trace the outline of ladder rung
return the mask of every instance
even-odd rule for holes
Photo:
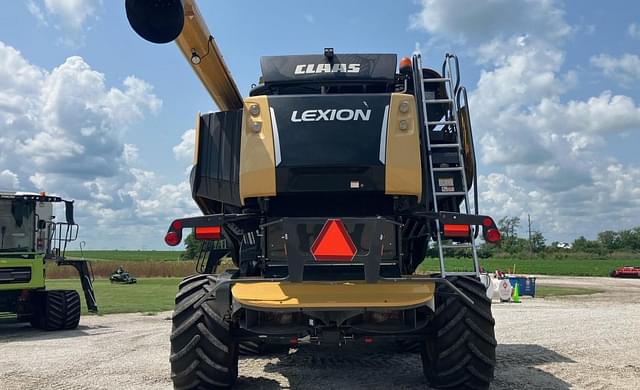
[[[438,172],[455,171],[461,171],[464,169],[461,167],[436,167],[432,168],[434,172]]]
[[[451,99],[426,99],[425,98],[424,103],[431,104],[445,104],[445,103],[449,104],[453,104],[454,101]]]
[[[450,244],[442,244],[441,247],[447,249],[453,249],[472,248],[473,246],[473,245],[469,243],[465,244],[454,245]]]
[[[454,192],[435,192],[435,195],[438,196],[453,196],[466,195],[466,192],[458,191]]]
[[[428,121],[427,124],[430,125],[455,125],[456,123],[456,121],[450,121],[446,120],[448,121]]]
[[[446,148],[459,147],[459,145],[457,144],[430,144],[431,148]]]
[[[427,83],[431,83],[440,82],[450,81],[450,78],[431,78],[427,79],[423,79],[423,82]]]

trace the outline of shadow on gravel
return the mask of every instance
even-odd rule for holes
[[[555,363],[576,363],[575,361],[554,351],[539,345],[531,344],[498,344],[497,351],[497,365],[492,389],[551,389],[566,390],[571,388],[571,384],[564,381],[549,373],[542,370],[538,366]]]
[[[354,346],[335,348],[304,346],[288,354],[263,356],[259,359],[270,359],[263,370],[267,373],[277,375],[279,380],[266,378],[240,377],[234,389],[307,389],[311,390],[342,389],[428,389],[422,373],[420,354],[404,354],[396,353],[391,346],[378,346]],[[502,344],[497,347],[497,365],[491,390],[506,389],[551,389],[566,390],[571,388],[570,384],[542,370],[538,366],[554,363],[576,363],[572,360],[540,345],[516,344]],[[282,384],[288,382],[289,386]]]
[[[92,326],[90,327],[81,325],[72,330],[46,331],[33,328],[28,323],[18,322],[14,319],[2,319],[0,322],[0,342],[23,341],[33,341],[82,337],[105,333],[111,327],[103,326]],[[91,330],[90,334],[87,330]]]

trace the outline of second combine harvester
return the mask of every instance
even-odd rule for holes
[[[398,69],[396,54],[341,54],[329,49],[318,55],[274,56],[261,58],[262,76],[258,85],[242,98],[193,0],[126,0],[126,12],[133,29],[149,42],[166,43],[174,40],[221,111],[197,116],[195,158],[191,179],[193,198],[205,216],[173,220],[164,240],[170,245],[180,244],[184,229],[193,229],[196,239],[206,240],[197,274],[182,281],[177,295],[171,339],[171,365],[173,385],[178,389],[229,388],[237,381],[239,349],[272,345],[369,343],[390,340],[421,351],[424,375],[433,387],[487,389],[494,373],[496,345],[491,307],[479,279],[474,240],[481,230],[484,241],[497,242],[501,237],[492,218],[470,211],[469,190],[475,183],[475,163],[465,89],[460,85],[456,56],[446,55],[442,73],[422,67],[420,55],[401,59]],[[447,272],[444,255],[449,247],[464,248],[472,254],[472,269],[466,272]],[[432,239],[438,249],[440,272],[427,276],[413,276]],[[229,254],[237,268],[215,274],[221,256]]]

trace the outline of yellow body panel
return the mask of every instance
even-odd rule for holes
[[[404,308],[413,307],[425,304],[433,298],[435,287],[434,283],[410,282],[390,283],[392,282],[368,283],[360,281],[342,281],[338,282],[305,282],[301,283],[281,282],[265,282],[237,283],[232,288],[232,294],[235,301],[246,307],[261,309],[323,309],[398,308]]]
[[[390,101],[386,146],[385,193],[391,195],[414,195],[420,200],[422,193],[422,173],[419,134],[415,101],[413,95],[393,93]],[[407,102],[408,106],[407,112],[400,112],[400,106],[403,102]],[[407,125],[403,131],[400,127],[401,120]]]
[[[194,0],[183,0],[185,14],[184,27],[176,42],[185,57],[221,111],[237,109],[242,108],[242,98],[215,42],[210,33]],[[191,62],[193,51],[202,59],[198,65]]]
[[[243,205],[246,198],[269,196],[276,196],[275,156],[273,132],[268,101],[266,96],[247,97],[244,103],[241,136],[241,149],[239,187],[240,185],[240,198]],[[259,112],[256,116],[250,113],[250,108],[256,104],[259,108]],[[260,123],[260,128],[257,133],[253,127],[253,123]]]

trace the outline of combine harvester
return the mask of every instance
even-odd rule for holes
[[[303,343],[336,345],[391,341],[421,351],[424,375],[433,387],[487,389],[494,375],[496,341],[490,303],[479,280],[475,241],[480,230],[485,241],[496,242],[501,238],[493,219],[471,210],[469,190],[475,184],[475,161],[465,88],[461,86],[457,57],[446,54],[442,73],[423,67],[420,54],[397,62],[396,54],[340,54],[329,48],[316,55],[274,56],[261,58],[262,76],[258,85],[242,98],[194,1],[125,1],[130,26],[143,38],[154,43],[175,42],[221,111],[197,116],[195,159],[191,175],[192,196],[205,216],[173,220],[164,239],[171,246],[179,245],[186,229],[193,229],[196,239],[206,241],[197,273],[180,283],[173,320],[170,361],[174,386],[179,389],[230,388],[238,378],[238,350],[278,344],[294,346]],[[444,255],[448,248],[464,248],[472,254],[473,269],[467,272],[448,272]],[[430,242],[438,247],[440,272],[425,276],[412,275],[424,258]],[[216,275],[220,258],[228,253],[237,268]]]
[[[75,329],[78,325],[81,312],[80,295],[74,290],[46,290],[46,275],[45,264],[55,264],[59,266],[73,266],[78,271],[89,311],[98,312],[92,285],[92,278],[87,261],[83,260],[67,259],[65,255],[67,244],[77,238],[79,228],[74,219],[73,202],[45,194],[0,192],[0,311],[16,314],[19,321],[25,321],[37,328],[47,330]],[[53,210],[53,203],[65,203],[66,222],[56,222]]]

